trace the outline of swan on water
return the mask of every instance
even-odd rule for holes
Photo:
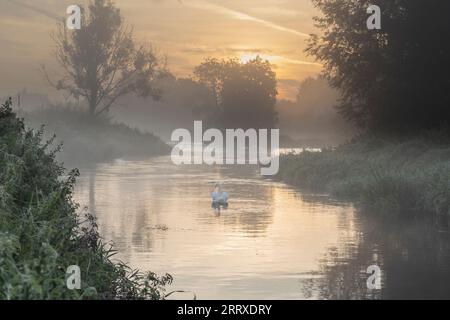
[[[221,185],[218,183],[216,183],[213,192],[211,193],[212,201],[212,206],[215,207],[221,207],[219,206],[227,207],[228,205],[228,193],[223,191]]]

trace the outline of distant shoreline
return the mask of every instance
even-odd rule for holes
[[[57,155],[57,160],[68,164],[77,166],[81,164],[100,162],[105,162],[127,157],[150,157],[170,154],[170,147],[154,134],[145,132],[130,127],[122,123],[117,123],[108,118],[93,117],[79,110],[63,107],[55,107],[57,106],[44,109],[37,112],[32,112],[24,114],[25,122],[27,126],[38,130],[44,124],[46,137],[51,138],[53,134],[56,136],[55,143],[62,142],[62,148],[61,153]]]

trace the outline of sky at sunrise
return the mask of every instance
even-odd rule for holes
[[[127,23],[133,26],[135,38],[140,42],[151,43],[163,55],[167,57],[168,67],[172,73],[179,77],[189,76],[195,66],[207,57],[225,58],[236,57],[245,62],[259,55],[273,64],[278,77],[280,98],[294,99],[300,82],[307,77],[317,75],[321,70],[321,65],[306,55],[304,51],[309,34],[319,32],[314,27],[312,17],[318,13],[309,0],[128,0],[115,0],[116,5],[120,8]],[[48,94],[52,97],[57,97],[44,80],[39,68],[43,63],[51,72],[57,72],[58,68],[52,56],[53,45],[50,35],[55,28],[59,17],[64,17],[67,6],[77,3],[86,4],[86,0],[0,0],[0,39],[2,50],[0,50],[0,96],[12,95],[26,87],[29,91]]]

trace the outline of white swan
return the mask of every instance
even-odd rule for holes
[[[216,184],[214,188],[214,190],[211,194],[213,204],[224,205],[228,204],[228,193],[223,191],[220,184]]]

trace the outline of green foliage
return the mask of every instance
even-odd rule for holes
[[[370,137],[360,138],[351,143],[339,147],[335,150],[327,149],[320,152],[305,152],[299,155],[292,154],[281,157],[278,178],[299,186],[325,191],[342,198],[359,201],[366,206],[373,208],[378,212],[396,212],[400,214],[417,215],[450,215],[450,144],[444,138],[436,139],[436,133],[428,133],[419,138],[396,141]],[[431,141],[430,136],[435,137]]]
[[[7,101],[0,109],[0,299],[163,299],[165,294],[165,285],[171,283],[172,279],[170,275],[159,277],[153,273],[143,273],[131,269],[125,263],[113,261],[114,249],[100,239],[94,217],[88,214],[81,220],[77,214],[78,205],[72,201],[73,188],[79,171],[73,170],[63,179],[64,169],[54,160],[58,149],[49,150],[52,141],[42,142],[43,131],[26,130],[21,119],[17,119],[11,109],[11,101]],[[82,290],[69,290],[66,286],[66,269],[71,265],[77,265],[81,268]]]

